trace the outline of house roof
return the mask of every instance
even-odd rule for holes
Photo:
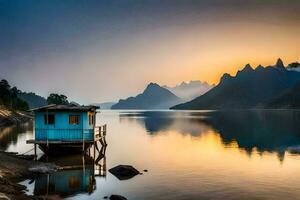
[[[80,112],[95,111],[101,107],[91,105],[87,106],[68,105],[60,105],[52,104],[50,105],[49,105],[32,109],[30,111],[63,111],[73,111]]]

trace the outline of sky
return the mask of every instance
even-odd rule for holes
[[[300,1],[295,0],[145,0],[30,0],[0,0],[0,78],[4,78],[21,90],[34,92],[46,97],[51,92],[64,93],[71,100],[81,103],[91,103],[113,101],[135,95],[143,90],[149,82],[155,82],[161,85],[173,86],[184,81],[199,80],[217,84],[223,73],[229,73],[233,75],[248,62],[254,67],[260,64],[265,65],[273,65],[280,56],[286,64],[300,60]]]

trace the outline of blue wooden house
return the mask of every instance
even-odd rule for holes
[[[94,106],[63,105],[56,105],[54,104],[43,107],[37,108],[32,110],[34,113],[34,120],[35,138],[32,140],[28,140],[27,143],[38,144],[41,149],[45,152],[55,151],[60,150],[63,148],[66,150],[73,150],[71,151],[80,150],[85,151],[91,145],[96,141],[102,139],[102,133],[106,133],[106,126],[102,127],[96,127],[96,110],[100,107]]]

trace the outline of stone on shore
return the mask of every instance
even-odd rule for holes
[[[119,165],[113,168],[109,169],[109,172],[115,176],[120,180],[126,180],[132,178],[137,175],[141,173],[136,169],[133,167],[129,165]]]

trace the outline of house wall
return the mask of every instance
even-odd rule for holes
[[[88,112],[65,112],[59,111],[61,112],[48,112],[48,114],[55,114],[55,122],[53,125],[45,124],[44,117],[46,114],[46,112],[35,112],[35,139],[38,140],[80,140],[84,137],[85,140],[94,140],[94,129],[93,125],[89,125],[88,116]],[[69,124],[69,115],[79,115],[79,124]]]

